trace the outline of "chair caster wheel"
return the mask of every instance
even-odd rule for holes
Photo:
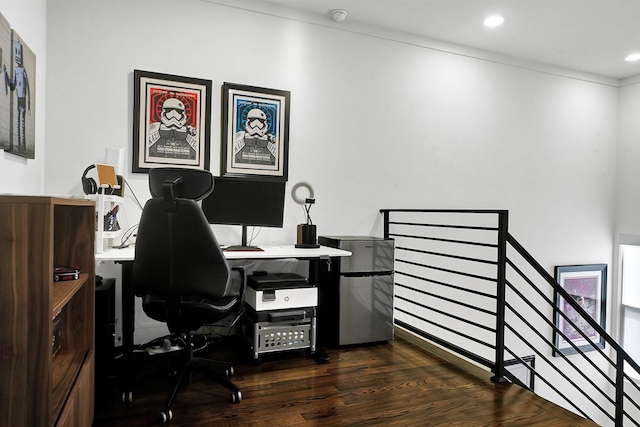
[[[133,400],[133,394],[130,390],[129,392],[123,392],[121,398],[122,403],[131,403]]]
[[[238,391],[232,393],[232,403],[236,404],[241,402],[242,398],[242,395],[240,391]]]
[[[167,410],[169,411],[164,411],[160,413],[160,421],[161,423],[165,423],[172,420],[172,415],[173,415],[171,410]]]
[[[225,370],[225,375],[228,376],[233,376],[235,372],[234,373],[234,369],[233,367],[229,367],[229,368]]]

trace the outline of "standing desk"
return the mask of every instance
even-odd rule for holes
[[[95,255],[96,262],[114,262],[122,265],[122,289],[121,293],[123,338],[123,360],[126,371],[130,368],[134,345],[135,315],[135,295],[133,289],[133,264],[135,253],[134,245],[124,248],[110,248],[101,253]],[[260,247],[262,251],[224,251],[227,260],[267,260],[290,259],[308,260],[310,262],[309,269],[309,281],[321,289],[322,285],[317,283],[318,264],[322,259],[330,263],[332,258],[351,256],[351,252],[335,248],[323,246],[316,248],[297,248],[293,245],[285,245],[281,246],[270,246]],[[325,353],[317,345],[316,360],[324,362],[329,361]],[[127,398],[131,398],[130,393]]]

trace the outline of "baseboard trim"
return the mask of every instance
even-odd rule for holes
[[[442,347],[439,346],[395,324],[394,329],[395,338],[403,340],[453,365],[462,370],[480,378],[488,380],[492,374],[488,369],[469,360],[459,356]]]

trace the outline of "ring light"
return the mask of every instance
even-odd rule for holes
[[[316,239],[316,227],[313,223],[310,216],[310,208],[315,202],[313,187],[308,182],[302,181],[294,185],[291,191],[291,196],[296,203],[302,206],[305,213],[306,224],[298,224],[297,229],[297,243],[294,247],[301,248],[318,248],[319,246]],[[301,198],[298,193],[300,188],[305,188],[308,192],[308,197],[304,198]]]
[[[311,185],[307,182],[302,181],[295,184],[292,189],[291,194],[294,201],[298,204],[303,205],[307,203],[307,199],[314,199],[314,191]],[[307,198],[302,198],[298,197],[297,192],[301,188],[306,188],[309,194]]]

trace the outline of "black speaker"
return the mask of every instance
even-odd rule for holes
[[[111,278],[100,280],[101,278],[96,276],[95,303],[95,413],[98,414],[104,412],[107,407],[111,402],[115,393],[115,379],[114,368],[115,348],[114,344],[115,330],[115,279]]]

